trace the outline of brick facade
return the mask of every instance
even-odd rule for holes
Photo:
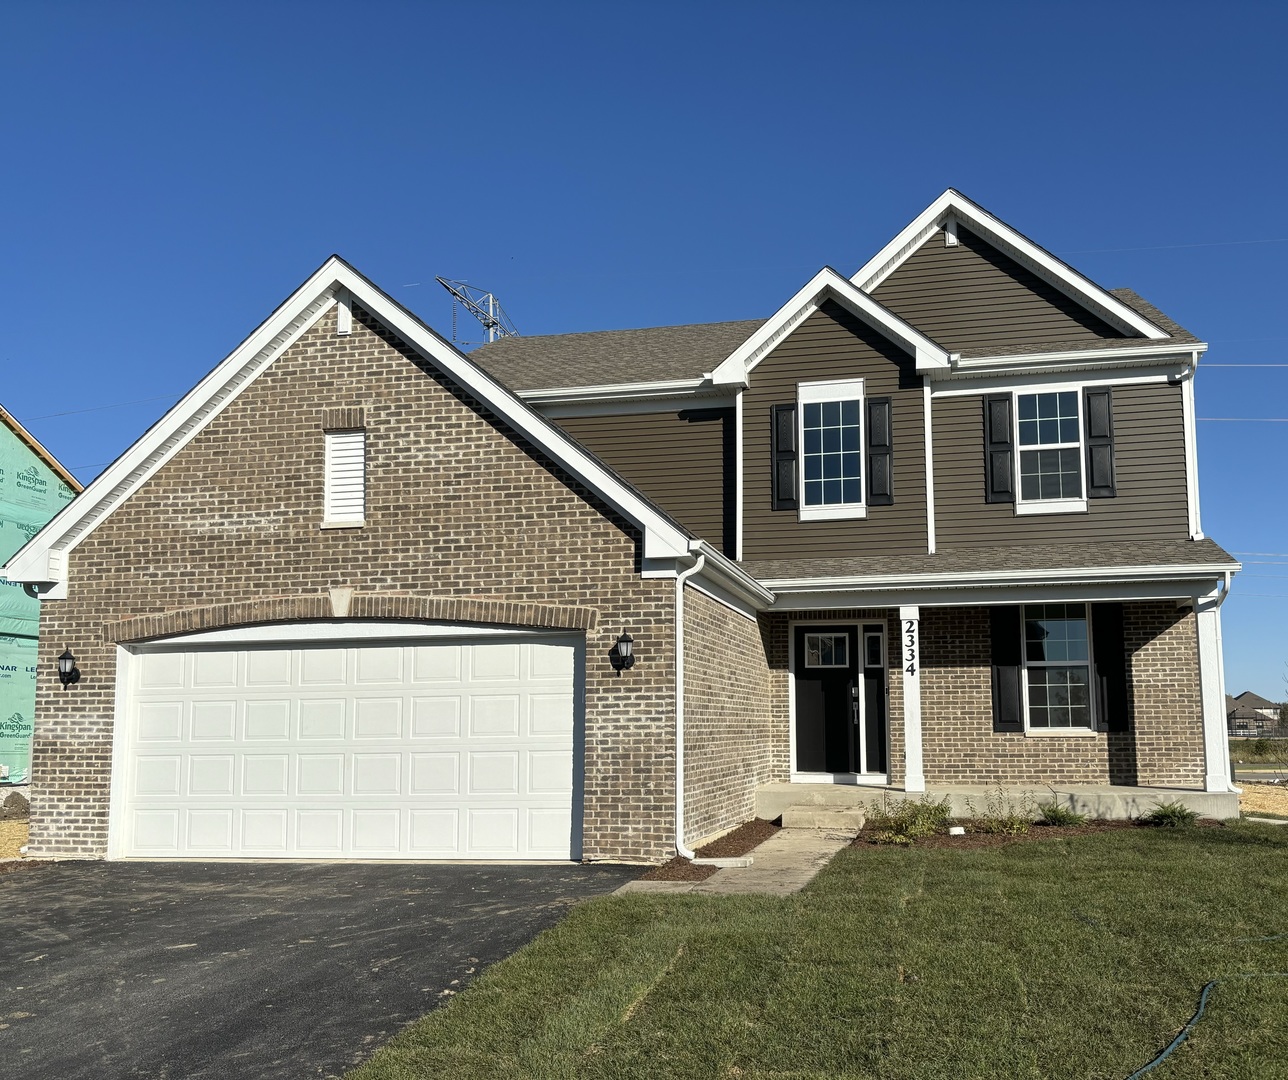
[[[692,587],[686,587],[684,605],[685,637],[685,839],[691,843],[754,818],[754,795],[759,784],[787,780],[787,730],[774,706],[774,672],[767,661],[768,643],[762,624],[744,617]]]
[[[635,529],[358,309],[350,336],[337,336],[334,311],[317,321],[180,452],[71,552],[69,597],[42,605],[30,853],[41,856],[100,857],[106,848],[115,700],[116,642],[237,622],[332,617],[331,589],[353,590],[351,617],[433,618],[581,628],[586,634],[584,853],[588,857],[657,861],[668,854],[673,827],[673,582],[639,577]],[[324,427],[340,410],[359,410],[367,431],[366,527],[322,530]],[[622,626],[636,638],[637,666],[618,678],[606,657]],[[65,692],[57,682],[54,659],[67,647],[76,654],[83,680]]]
[[[1092,736],[1030,736],[992,731],[992,716],[989,613],[987,608],[922,608],[921,619],[923,760],[927,784],[1110,784],[1202,788],[1204,759],[1195,614],[1178,610],[1174,602],[1125,603],[1124,608],[1131,729],[1123,733],[1098,733]]]

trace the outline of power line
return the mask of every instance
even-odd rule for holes
[[[1288,423],[1288,418],[1224,417],[1198,417],[1197,419],[1201,421],[1214,422],[1281,422]]]
[[[21,422],[25,424],[37,421],[106,410],[162,400],[175,400],[176,394],[167,394],[160,396],[104,405],[83,409],[73,410],[40,416],[22,418]]]
[[[1085,249],[1073,251],[1056,252],[1057,255],[1071,255],[1095,253],[1105,253],[1202,248],[1221,246],[1239,246],[1288,242],[1288,237],[1234,241],[1193,243],[1105,249]]]

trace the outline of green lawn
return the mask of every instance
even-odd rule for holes
[[[1151,1060],[1189,1019],[1205,982],[1220,979],[1190,1040],[1148,1079],[1288,1077],[1288,979],[1263,976],[1288,970],[1288,828],[1241,823],[1218,829],[1132,830],[974,851],[873,848],[843,851],[806,891],[794,899],[636,896],[592,901],[395,1040],[349,1080],[408,1080],[412,1078],[776,1078],[1125,1078]]]

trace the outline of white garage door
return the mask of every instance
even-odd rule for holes
[[[139,653],[129,664],[123,763],[118,769],[114,853],[132,857],[435,859],[566,859],[580,857],[574,829],[574,642],[561,641],[436,642],[378,645],[164,648]]]

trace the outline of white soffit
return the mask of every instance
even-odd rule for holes
[[[269,318],[67,506],[3,568],[10,580],[29,582],[66,581],[66,554],[192,439],[332,305],[343,289],[436,367],[448,375],[642,529],[646,559],[671,559],[687,556],[690,541],[684,531],[623,484],[617,477],[418,319],[337,256],[332,256],[297,290]]]
[[[1163,339],[1170,336],[1132,308],[954,189],[948,189],[852,276],[851,281],[865,293],[872,292],[936,231],[949,219],[961,223],[1071,298],[1086,307],[1125,333],[1137,334],[1150,339]]]
[[[828,299],[832,299],[913,355],[919,372],[949,368],[950,354],[893,312],[886,308],[832,268],[824,267],[710,374],[711,382],[717,386],[745,385],[748,375],[760,361]]]

